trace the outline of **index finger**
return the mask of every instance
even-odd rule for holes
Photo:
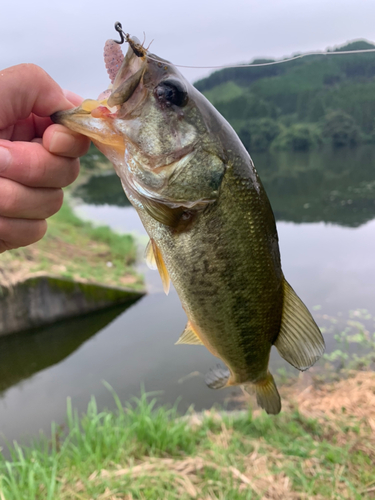
[[[25,120],[32,113],[42,117],[47,117],[59,110],[63,110],[72,108],[72,104],[65,96],[59,85],[41,68],[32,64],[22,64],[0,71],[0,129],[4,129],[14,124],[20,120]]]

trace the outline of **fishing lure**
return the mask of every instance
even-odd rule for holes
[[[106,41],[104,48],[104,56],[105,66],[111,82],[113,84],[115,78],[124,59],[124,55],[118,41],[112,40],[110,39]]]

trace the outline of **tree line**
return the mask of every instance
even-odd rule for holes
[[[311,56],[277,65],[261,67],[228,68],[214,72],[208,77],[198,81],[195,85],[215,106],[232,125],[249,151],[261,151],[282,149],[300,151],[312,149],[328,142],[337,148],[365,143],[375,142],[375,53],[334,56]],[[355,41],[335,50],[343,51],[375,48],[374,44],[364,41]],[[255,59],[256,63],[269,61]]]

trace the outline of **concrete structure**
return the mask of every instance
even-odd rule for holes
[[[124,288],[104,286],[97,284],[74,281],[54,276],[44,275],[29,278],[8,288],[0,287],[0,336],[6,335],[31,328],[52,323],[62,319],[89,313],[115,305],[134,301],[144,295],[145,291],[136,291]]]

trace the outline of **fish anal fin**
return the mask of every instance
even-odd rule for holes
[[[277,339],[274,343],[280,355],[293,366],[302,371],[306,370],[314,364],[321,356],[325,349],[325,345],[323,337],[319,329],[307,308],[299,298],[289,284],[284,280],[283,284],[284,290],[284,300],[281,327]]]
[[[207,386],[211,389],[220,389],[226,386],[229,380],[230,374],[229,368],[218,366],[216,368],[212,369],[206,374],[205,378],[205,382]]]
[[[150,239],[145,250],[145,257],[146,263],[149,268],[156,271],[157,267],[155,256],[153,251],[153,247]]]
[[[177,341],[175,345],[183,344],[196,345],[203,345],[203,343],[200,339],[189,321],[186,326],[178,341]]]
[[[153,253],[155,259],[156,265],[160,275],[162,281],[164,292],[168,295],[170,287],[170,278],[161,253],[155,241],[151,238],[151,242]]]
[[[281,401],[280,396],[272,375],[269,371],[266,376],[262,379],[258,381],[253,385],[249,386],[244,385],[244,390],[250,393],[252,388],[255,388],[256,399],[259,406],[265,410],[267,414],[275,415],[281,412]]]

